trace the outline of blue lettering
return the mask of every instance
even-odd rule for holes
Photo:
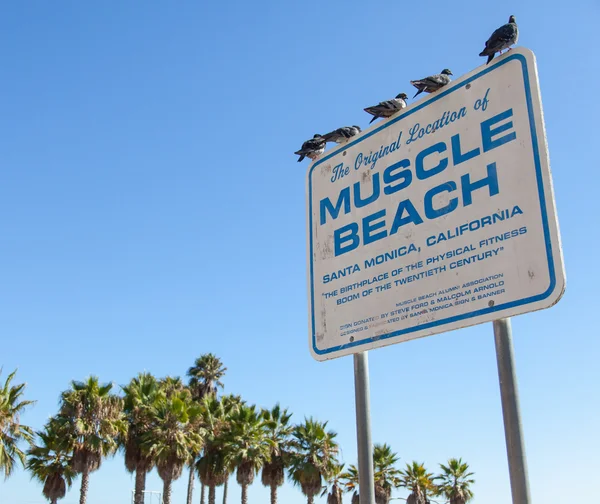
[[[387,232],[385,230],[375,234],[371,234],[374,231],[385,227],[385,220],[379,222],[372,225],[372,221],[379,218],[384,218],[386,213],[385,209],[363,218],[363,241],[365,245],[369,244],[383,238],[387,237]]]
[[[464,154],[461,153],[460,135],[458,134],[451,137],[452,151],[453,163],[455,166],[460,164],[471,159],[480,155],[480,149],[476,148]]]
[[[326,211],[328,211],[334,221],[338,217],[343,204],[345,214],[349,214],[351,209],[350,194],[350,188],[347,187],[341,190],[335,207],[334,208],[329,198],[325,198],[320,201],[320,224],[322,225],[326,223]]]
[[[372,176],[373,191],[372,195],[365,199],[361,199],[360,190],[362,184],[358,182],[354,184],[354,204],[356,208],[360,208],[365,206],[375,201],[379,198],[380,194],[380,190],[379,173],[375,172]]]
[[[450,181],[446,183],[431,189],[425,194],[424,200],[425,214],[428,219],[433,219],[454,211],[458,205],[458,198],[451,198],[447,205],[437,210],[433,208],[433,198],[438,194],[445,192],[452,192],[457,189],[456,182]]]
[[[407,158],[391,165],[384,171],[383,178],[385,185],[384,192],[386,195],[390,195],[409,186],[412,181],[412,172],[406,169],[393,173],[395,170],[402,168],[407,168],[410,166],[410,162]],[[401,180],[397,185],[388,185]]]
[[[466,174],[461,177],[463,204],[464,206],[468,206],[472,204],[472,192],[489,185],[489,193],[490,197],[498,194],[499,192],[496,164],[495,162],[487,165],[487,177],[471,183],[470,174]]]
[[[425,170],[423,164],[424,158],[429,155],[436,152],[441,153],[446,151],[446,146],[444,142],[440,142],[425,149],[418,154],[415,161],[415,166],[417,177],[421,180],[431,177],[443,171],[448,165],[448,159],[446,158],[441,159],[438,165],[428,170]]]
[[[360,242],[358,235],[359,228],[357,223],[351,223],[334,231],[334,242],[335,256],[337,256],[353,250],[357,248]],[[343,244],[349,241],[352,243],[344,246]]]
[[[399,203],[392,227],[389,234],[392,235],[396,233],[400,227],[414,221],[415,224],[421,224],[423,221],[416,209],[410,200],[404,200]],[[408,214],[406,217],[401,217],[405,209]]]
[[[510,121],[497,127],[492,129],[493,125],[503,120],[513,116],[513,109],[509,109],[481,123],[481,130],[484,152],[487,152],[506,143],[516,139],[516,134],[514,131],[494,140],[491,138],[509,129],[513,128],[513,123]]]

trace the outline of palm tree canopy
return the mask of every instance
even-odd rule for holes
[[[386,444],[375,444],[373,448],[373,460],[374,472],[375,494],[376,502],[388,502],[391,496],[392,488],[398,487],[401,481],[400,478],[401,472],[394,466],[399,458],[392,450],[390,446]],[[356,466],[350,465],[347,472],[340,475],[340,478],[343,482],[345,492],[357,492],[359,485],[359,474]]]
[[[16,374],[16,369],[6,379],[4,383],[0,388],[0,471],[4,472],[5,479],[11,475],[14,469],[17,460],[24,466],[26,459],[25,453],[19,447],[19,443],[23,441],[30,442],[33,440],[34,434],[31,428],[20,423],[20,416],[28,406],[34,405],[34,401],[30,401],[22,400],[26,384],[22,384],[12,385],[12,381]]]
[[[374,470],[384,470],[394,466],[399,459],[396,453],[392,452],[392,450],[390,446],[386,444],[375,444],[373,448],[373,454]]]
[[[155,377],[149,373],[140,373],[131,380],[129,384],[121,387],[124,393],[123,406],[125,413],[130,414],[134,413],[139,409],[151,404],[156,397],[159,391],[159,383]]]
[[[168,377],[161,378],[158,383],[160,388],[162,392],[168,396],[186,391],[190,392],[180,377],[166,376]]]
[[[220,359],[210,352],[201,356],[195,360],[195,364],[188,369],[187,375],[190,379],[189,386],[196,400],[199,400],[205,396],[216,395],[218,388],[223,388],[223,384],[220,380],[224,376],[227,369],[222,363]]]
[[[267,436],[270,441],[271,452],[272,456],[283,456],[290,453],[293,444],[291,439],[291,435],[295,427],[289,423],[292,416],[287,409],[282,409],[280,405],[276,404],[271,410],[263,409],[261,414]]]
[[[357,490],[359,486],[359,476],[357,467],[354,465],[350,465],[347,471],[341,474],[340,477],[344,486],[344,490],[347,492],[353,492]]]
[[[128,385],[121,387],[124,393],[124,410],[128,424],[127,436],[121,441],[125,452],[125,464],[128,471],[132,473],[138,469],[149,471],[152,467],[152,459],[142,449],[142,437],[151,427],[152,418],[151,407],[158,400],[160,389],[159,384],[155,377],[149,373],[140,373],[137,377],[133,378]]]
[[[225,464],[232,468],[237,468],[238,484],[248,484],[252,482],[254,475],[270,458],[272,444],[266,434],[265,423],[261,414],[257,412],[255,406],[248,406],[242,405],[231,414],[229,421],[229,427],[225,435],[226,444],[225,457]]]
[[[471,478],[474,474],[470,472],[468,464],[460,459],[450,458],[447,465],[441,464],[442,473],[433,479],[440,482],[436,485],[435,493],[445,497],[449,500],[451,504],[465,504],[473,498],[473,493],[469,486],[474,484],[475,480]]]
[[[100,384],[97,377],[93,376],[84,381],[72,381],[70,389],[62,393],[60,411],[56,420],[62,429],[70,433],[73,452],[73,467],[76,472],[83,472],[85,465],[90,472],[99,468],[103,457],[114,453],[118,446],[118,440],[127,434],[127,426],[123,411],[123,400],[118,396],[111,394],[112,384]]]
[[[198,453],[201,449],[203,442],[202,430],[196,427],[195,423],[200,414],[200,407],[191,401],[189,391],[161,393],[154,404],[150,407],[151,421],[151,426],[141,437],[141,445],[143,450],[153,458],[160,476],[164,480],[174,480],[180,477],[185,464],[191,461],[194,453]]]
[[[378,486],[388,494],[391,494],[391,489],[399,486],[400,482],[400,476],[401,472],[394,466],[399,459],[396,453],[392,452],[391,447],[386,444],[375,444],[373,450],[374,477],[376,486]]]
[[[240,395],[227,394],[222,396],[221,399],[224,407],[228,412],[232,412],[242,406],[246,405],[246,401],[242,399]]]
[[[327,422],[320,422],[311,418],[305,419],[304,423],[295,426],[293,433],[293,441],[294,451],[291,456],[289,473],[293,482],[300,486],[305,495],[315,495],[320,492],[323,478],[327,479],[332,466],[332,462],[338,454],[339,449],[335,439],[337,433],[327,430]]]
[[[325,496],[327,493],[327,504],[342,504],[342,491],[344,475],[343,471],[344,467],[344,464],[332,459],[329,468],[325,486],[324,487],[321,496]]]
[[[218,399],[214,396],[205,396],[200,403],[200,412],[201,416],[200,423],[204,433],[204,447],[202,455],[196,463],[196,468],[201,481],[208,486],[221,486],[225,481],[229,474],[224,458],[225,441],[224,437],[229,427],[229,417],[240,405],[242,401],[232,400],[228,395]]]
[[[261,414],[265,425],[266,435],[270,445],[270,455],[269,460],[265,462],[262,471],[262,482],[264,486],[274,486],[278,487],[283,485],[285,477],[285,468],[289,465],[292,448],[292,444],[291,435],[294,428],[290,423],[292,414],[286,409],[282,409],[280,405],[276,404],[271,410],[263,409]]]
[[[336,457],[339,451],[338,443],[335,440],[337,433],[333,431],[326,431],[327,422],[320,422],[311,418],[307,418],[304,423],[296,426],[293,431],[293,445],[295,449],[295,454],[308,461],[318,468],[322,470],[323,473],[327,473],[328,465],[331,459]]]
[[[400,477],[399,486],[410,489],[414,493],[426,495],[427,491],[434,490],[435,486],[433,482],[433,474],[428,472],[427,471],[423,463],[419,463],[414,461],[410,464],[406,463],[406,468],[400,472]]]
[[[64,498],[67,488],[71,486],[76,474],[71,465],[72,459],[70,455],[70,445],[67,433],[61,431],[61,426],[56,420],[52,419],[45,426],[43,431],[37,433],[39,441],[28,450],[27,467],[33,477],[40,481],[43,485],[43,495],[50,501]]]

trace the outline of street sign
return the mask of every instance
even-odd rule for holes
[[[550,307],[560,299],[566,286],[534,53],[518,47],[407,107],[398,115],[381,122],[312,163],[307,174],[309,343],[314,359],[324,360]]]

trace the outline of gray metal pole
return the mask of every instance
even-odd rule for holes
[[[370,414],[370,398],[369,381],[368,356],[367,352],[354,354],[355,396],[358,456],[360,504],[375,504],[374,479]]]
[[[514,361],[514,356],[512,340],[512,334],[510,318],[497,320],[493,322],[501,396],[507,452],[513,504],[530,504],[530,497],[524,439],[520,415],[519,399]]]

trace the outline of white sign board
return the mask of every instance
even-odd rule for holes
[[[392,118],[384,120],[313,162],[307,175],[308,244],[309,344],[314,359],[324,360],[545,308],[557,303],[566,287],[534,54],[519,47],[417,101]]]

